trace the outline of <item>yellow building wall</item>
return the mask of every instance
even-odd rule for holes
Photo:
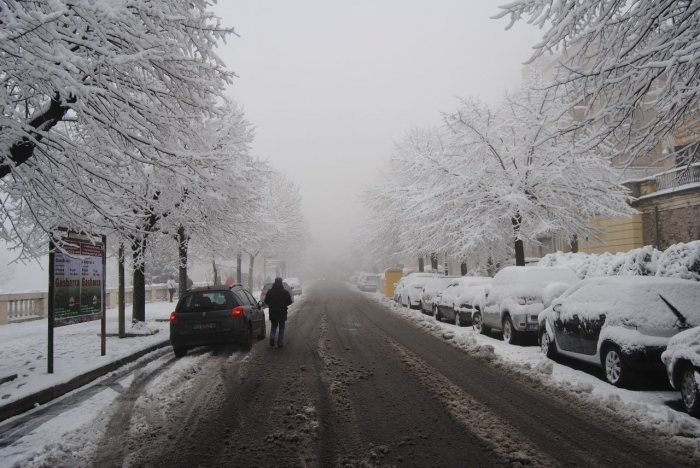
[[[633,249],[643,247],[642,224],[642,214],[636,214],[629,218],[624,218],[610,219],[597,217],[592,224],[593,227],[602,229],[605,231],[599,236],[603,242],[580,242],[580,251],[592,254],[626,252]]]

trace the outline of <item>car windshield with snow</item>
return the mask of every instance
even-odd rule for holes
[[[488,334],[493,329],[499,329],[503,331],[504,340],[511,344],[518,342],[521,338],[528,335],[537,336],[539,325],[538,317],[540,312],[567,289],[581,279],[569,268],[557,267],[515,266],[505,268],[496,274],[489,289],[485,290],[483,307],[479,311],[474,313],[474,325],[481,333]]]
[[[437,305],[436,319],[452,321],[458,326],[471,325],[474,311],[473,306],[476,297],[483,291],[485,287],[491,284],[493,278],[487,277],[478,277],[463,277],[452,280],[444,290]]]
[[[700,286],[697,282],[680,279],[634,276],[617,276],[586,279],[568,290],[540,315],[540,342],[543,352],[550,357],[558,353],[602,366],[607,381],[616,386],[627,386],[632,382],[635,374],[641,371],[663,370],[661,356],[671,337],[686,327],[700,326]]]

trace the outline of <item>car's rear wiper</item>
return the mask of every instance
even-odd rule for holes
[[[686,319],[680,311],[676,308],[666,299],[660,294],[659,295],[659,296],[672,312],[677,317],[681,324],[682,325],[678,328],[691,328],[692,326],[687,323]]]

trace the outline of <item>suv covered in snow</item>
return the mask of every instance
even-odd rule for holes
[[[266,325],[262,302],[256,301],[252,295],[240,285],[214,286],[187,291],[178,302],[175,311],[170,314],[170,339],[174,353],[178,357],[186,356],[188,350],[196,346],[209,345],[232,341],[242,343],[247,351],[252,348],[254,336],[262,340],[266,334]]]
[[[560,267],[513,266],[504,268],[494,276],[491,286],[485,291],[483,306],[473,314],[474,326],[486,335],[493,329],[500,329],[503,333],[504,340],[511,344],[516,344],[523,336],[532,335],[534,339],[538,336],[539,323],[538,316],[552,301],[572,285],[580,281],[579,277],[570,268]]]
[[[661,356],[671,337],[683,328],[700,325],[700,284],[694,281],[680,279],[634,276],[592,277],[578,283],[552,302],[552,306],[540,314],[540,342],[543,353],[549,357],[559,354],[595,364],[603,367],[607,381],[616,386],[627,386],[637,371],[663,370]]]
[[[366,292],[374,292],[378,291],[380,279],[379,275],[375,274],[363,273],[358,278],[357,286],[361,291]]]

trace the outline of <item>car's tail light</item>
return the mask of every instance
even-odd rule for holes
[[[420,286],[414,286],[414,288],[418,289],[422,289],[422,287]]]
[[[177,324],[179,323],[178,316],[177,312],[173,311],[170,315],[170,320],[169,320],[171,324]]]
[[[231,310],[231,318],[239,318],[243,316],[244,311],[244,307],[242,306],[237,306]]]
[[[538,321],[538,315],[531,315],[530,317],[532,321]]]

